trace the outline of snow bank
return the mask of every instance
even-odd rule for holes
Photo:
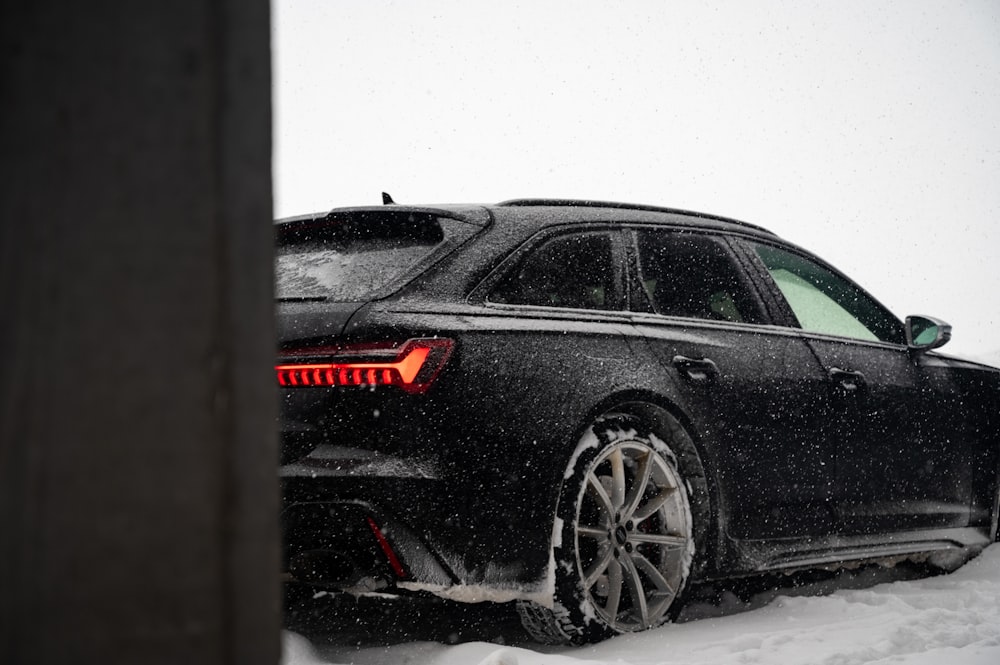
[[[778,597],[761,609],[734,615],[666,626],[646,633],[623,636],[595,646],[576,648],[519,648],[479,642],[450,646],[421,641],[376,648],[329,647],[317,650],[297,634],[285,633],[284,665],[326,665],[330,663],[440,665],[730,665],[752,663],[774,665],[1000,665],[1000,545],[993,545],[975,560],[952,574],[914,581],[889,583],[862,590],[842,590],[823,597]]]

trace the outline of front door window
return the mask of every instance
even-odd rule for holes
[[[807,331],[870,341],[904,343],[905,337],[901,322],[855,285],[831,271],[794,253],[767,245],[756,245],[755,249],[798,321],[802,329]]]

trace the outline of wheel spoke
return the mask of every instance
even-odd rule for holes
[[[649,622],[647,601],[639,572],[632,560],[630,556],[622,556],[619,560],[624,573],[624,585],[628,587],[633,606],[643,629],[649,627]]]
[[[684,537],[665,534],[657,534],[649,533],[635,532],[630,535],[630,540],[637,544],[655,544],[660,546],[667,550],[685,549],[689,541]]]
[[[631,560],[638,570],[644,573],[657,589],[660,595],[665,596],[673,596],[675,591],[668,581],[664,578],[661,572],[644,556],[636,551],[631,554]]]
[[[608,458],[611,464],[612,474],[611,501],[614,511],[620,510],[624,504],[625,496],[625,476],[624,461],[621,449],[616,447],[611,453]]]
[[[612,501],[600,480],[595,474],[589,474],[587,478],[587,491],[597,500],[600,509],[604,512],[608,519],[612,519],[615,511]]]
[[[598,555],[593,563],[584,573],[583,587],[589,591],[590,589],[601,575],[608,571],[609,566],[614,559],[613,554],[613,547],[608,543],[604,543],[599,549]]]
[[[617,623],[617,618],[623,585],[623,572],[622,567],[618,560],[612,559],[608,567],[609,587],[608,599],[605,606],[605,610],[612,623]]]
[[[654,587],[647,593],[648,622],[650,626],[660,623],[665,613],[669,608],[676,595],[676,590],[664,576],[662,572],[658,569],[641,553],[635,552],[632,556],[632,561],[637,568]]]
[[[653,466],[652,460],[653,454],[648,451],[638,459],[638,467],[632,487],[625,499],[623,511],[623,519],[629,519],[635,511],[646,492]]]
[[[652,515],[664,505],[673,495],[677,490],[674,488],[661,488],[658,493],[647,501],[636,508],[633,514],[633,518],[636,522],[640,522],[646,519]]]
[[[578,535],[601,541],[608,541],[608,529],[603,527],[578,526],[576,530]]]

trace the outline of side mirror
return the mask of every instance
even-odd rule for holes
[[[940,347],[947,343],[951,337],[951,326],[945,322],[928,316],[913,315],[906,317],[905,325],[907,344],[911,350],[921,352]]]

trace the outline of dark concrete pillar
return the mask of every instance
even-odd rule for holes
[[[0,516],[0,662],[7,664],[274,664],[279,658],[278,547],[271,251],[269,4],[266,0],[60,2],[53,0],[7,0],[0,10]]]

